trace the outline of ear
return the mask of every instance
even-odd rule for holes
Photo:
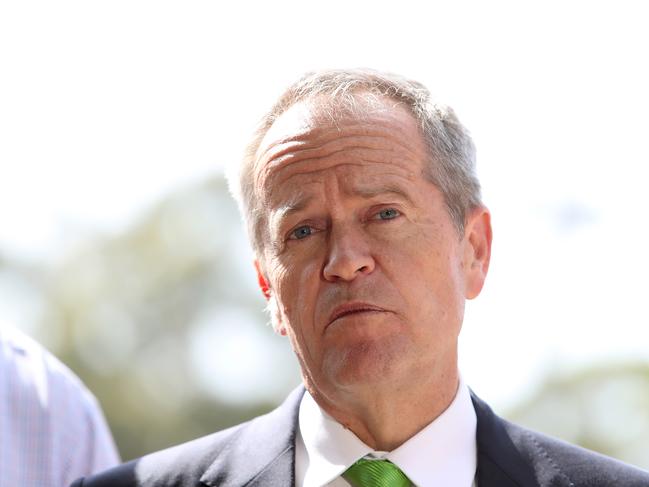
[[[268,282],[262,271],[261,266],[258,260],[254,260],[254,265],[256,270],[259,286],[268,303],[268,312],[269,310],[272,325],[275,332],[283,336],[288,335],[285,327],[282,323],[276,298],[271,292]]]
[[[467,219],[465,227],[463,268],[465,275],[465,295],[467,299],[473,299],[479,295],[484,284],[490,263],[492,236],[491,219],[488,209],[484,207],[480,207],[471,211]]]
[[[262,272],[260,262],[255,258],[254,265],[256,270],[258,281],[259,286],[266,300],[269,300],[271,296],[269,286],[267,281],[265,277]]]

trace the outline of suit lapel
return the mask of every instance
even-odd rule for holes
[[[511,477],[507,469],[494,462],[490,457],[479,451],[478,458],[478,468],[476,476],[478,487],[515,487],[530,486],[539,487],[536,482],[524,484]]]
[[[532,468],[524,459],[518,449],[512,441],[504,425],[504,421],[494,414],[487,404],[472,393],[472,399],[477,417],[478,470],[477,475],[477,483],[479,487],[540,487]]]
[[[247,484],[246,487],[291,487],[295,485],[294,464],[295,455],[293,446],[282,453]]]
[[[281,406],[266,415],[254,419],[235,434],[224,450],[203,474],[201,481],[210,487],[259,487],[263,486],[278,487],[286,487],[294,485],[294,450],[299,404],[304,393],[303,386],[293,391]]]

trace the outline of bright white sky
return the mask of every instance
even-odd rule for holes
[[[649,79],[647,13],[643,2],[480,2],[282,1],[260,2],[78,1],[36,2],[19,0],[0,3],[0,251],[30,259],[54,258],[88,230],[119,230],[165,193],[206,177],[238,157],[252,125],[282,88],[305,70],[327,67],[366,66],[397,72],[418,79],[455,107],[476,138],[485,200],[493,212],[495,236],[491,273],[484,294],[468,307],[462,346],[462,370],[475,391],[500,406],[520,398],[547,369],[610,358],[649,357],[649,313],[646,308],[649,270],[647,210]]]

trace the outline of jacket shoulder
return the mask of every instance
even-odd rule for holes
[[[149,454],[137,459],[99,473],[76,481],[71,487],[144,487],[164,485],[184,487],[203,486],[199,480],[205,471],[221,453],[227,450],[229,443],[251,422],[246,422],[224,430],[163,450]]]
[[[562,479],[566,485],[578,487],[598,487],[623,485],[627,487],[649,487],[649,473],[638,468],[606,456],[506,421],[502,420],[511,439],[523,457],[533,468],[541,485],[555,485],[552,479]]]
[[[296,431],[298,408],[304,391],[303,387],[297,387],[280,406],[268,413],[236,426],[171,448],[154,453],[87,478],[77,480],[71,487],[189,487],[206,486],[232,487],[251,484],[257,478],[257,485],[269,485],[268,478],[281,478],[287,481],[273,484],[280,485],[291,483],[294,460],[293,451]]]

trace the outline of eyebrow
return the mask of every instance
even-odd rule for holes
[[[290,199],[283,204],[277,209],[277,213],[283,217],[300,211],[306,208],[310,204],[314,197],[300,192],[296,194]]]
[[[397,185],[391,184],[382,184],[384,185],[361,187],[354,188],[350,193],[365,199],[371,199],[377,196],[388,194],[394,195],[412,204],[412,200],[403,188]],[[290,216],[303,210],[313,201],[314,197],[302,193],[298,193],[276,210],[273,217],[274,222],[279,223],[283,221]]]
[[[273,212],[271,219],[271,226],[278,226],[290,216],[303,210],[308,206],[313,199],[313,196],[309,196],[302,193],[299,193],[295,195],[288,201],[283,204]]]
[[[393,184],[381,184],[383,185],[354,188],[353,194],[357,195],[365,199],[369,199],[386,194],[391,194],[399,197],[412,204],[412,199],[401,186]]]

